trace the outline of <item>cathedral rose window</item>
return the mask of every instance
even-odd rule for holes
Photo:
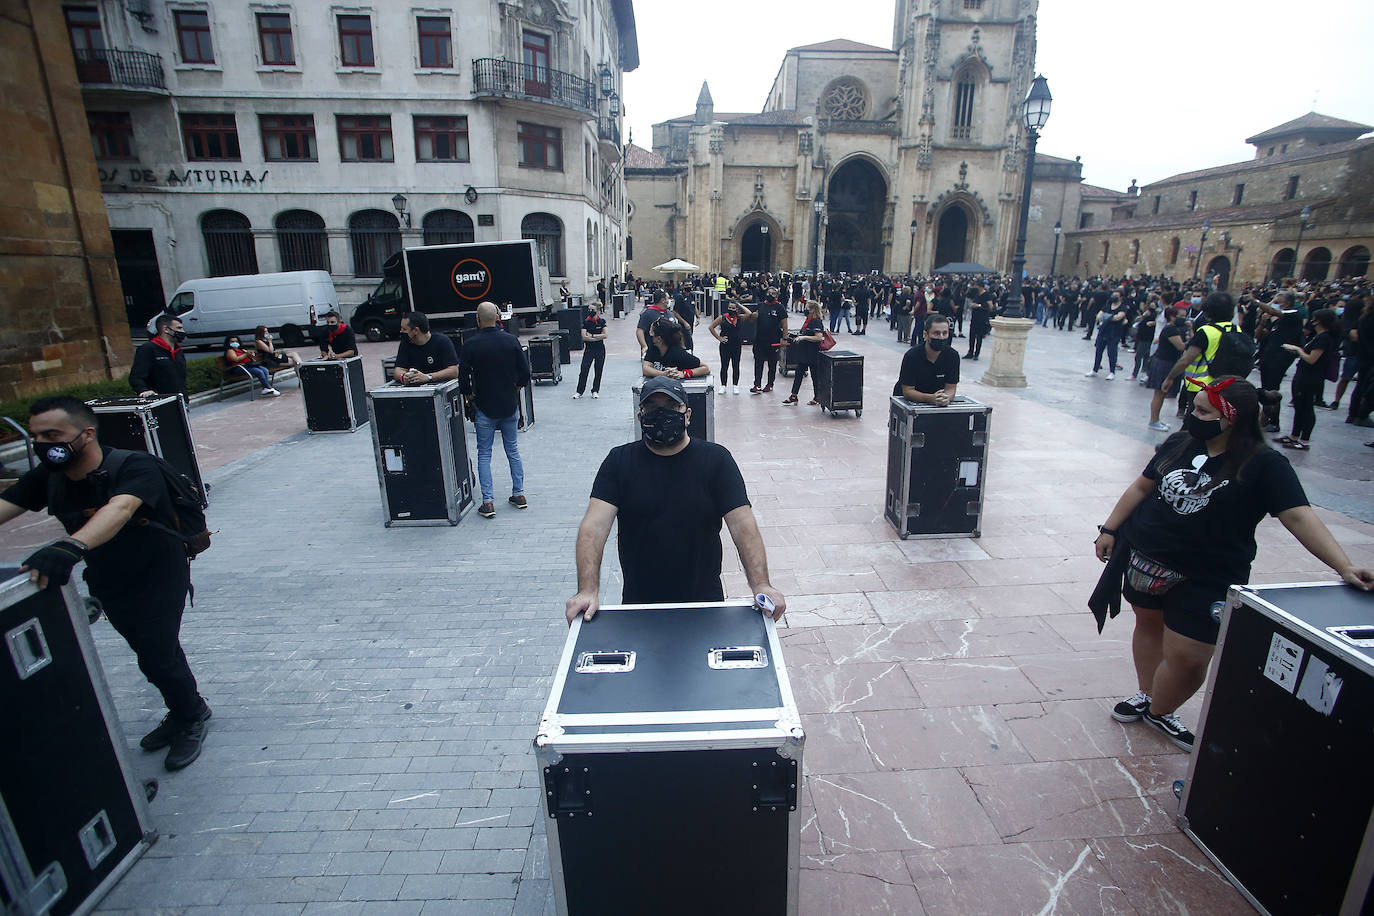
[[[866,94],[861,83],[853,79],[845,79],[832,84],[826,92],[824,100],[825,113],[830,118],[840,120],[858,120],[863,118],[867,110]]]

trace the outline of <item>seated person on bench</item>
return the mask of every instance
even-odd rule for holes
[[[224,345],[224,357],[226,366],[242,368],[249,376],[258,380],[265,395],[272,397],[280,396],[281,392],[272,387],[268,370],[255,362],[252,355],[243,349],[238,335],[230,335],[225,338]]]

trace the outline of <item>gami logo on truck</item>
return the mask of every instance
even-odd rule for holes
[[[478,301],[484,299],[491,287],[491,273],[485,264],[477,259],[467,258],[457,263],[453,269],[451,281],[454,290],[460,298],[471,301]]]

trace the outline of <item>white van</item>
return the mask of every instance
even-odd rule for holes
[[[187,336],[185,345],[220,344],[226,335],[237,335],[246,343],[252,340],[256,327],[264,324],[289,347],[303,346],[311,342],[312,327],[323,322],[323,315],[332,310],[339,311],[339,298],[329,273],[319,270],[287,272],[207,278],[188,281],[178,287],[166,311],[180,318]],[[147,324],[150,335],[155,334],[155,318]]]

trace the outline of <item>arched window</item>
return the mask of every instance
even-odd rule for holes
[[[1355,246],[1343,253],[1340,260],[1338,274],[1339,278],[1355,278],[1364,277],[1368,272],[1371,257],[1369,249],[1364,246]]]
[[[964,70],[958,77],[955,83],[954,103],[951,133],[952,140],[969,140],[973,132],[976,83],[972,70]]]
[[[1170,241],[1169,245],[1168,264],[1173,265],[1177,264],[1180,251],[1180,239],[1174,236]]]
[[[229,210],[214,210],[203,214],[201,221],[201,226],[206,248],[210,276],[225,276],[254,274],[259,271],[250,221],[240,212]]]
[[[1283,248],[1275,254],[1271,262],[1268,280],[1278,280],[1295,275],[1295,250],[1291,248]]]
[[[391,213],[379,210],[365,210],[354,213],[349,220],[350,240],[353,256],[355,277],[382,277],[382,266],[389,256],[400,251],[402,246],[397,217]]]
[[[1311,282],[1321,282],[1326,280],[1329,273],[1332,258],[1330,250],[1324,246],[1313,249],[1304,256],[1303,278]]]
[[[459,211],[443,209],[427,213],[422,222],[424,245],[471,243],[475,241],[475,231],[471,217]]]
[[[331,270],[325,221],[315,212],[304,210],[289,210],[280,214],[275,220],[276,236],[282,271],[315,270]]]
[[[521,220],[521,238],[535,240],[540,261],[547,269],[551,277],[565,277],[563,253],[563,229],[561,221],[551,214],[538,212],[529,214]]]

